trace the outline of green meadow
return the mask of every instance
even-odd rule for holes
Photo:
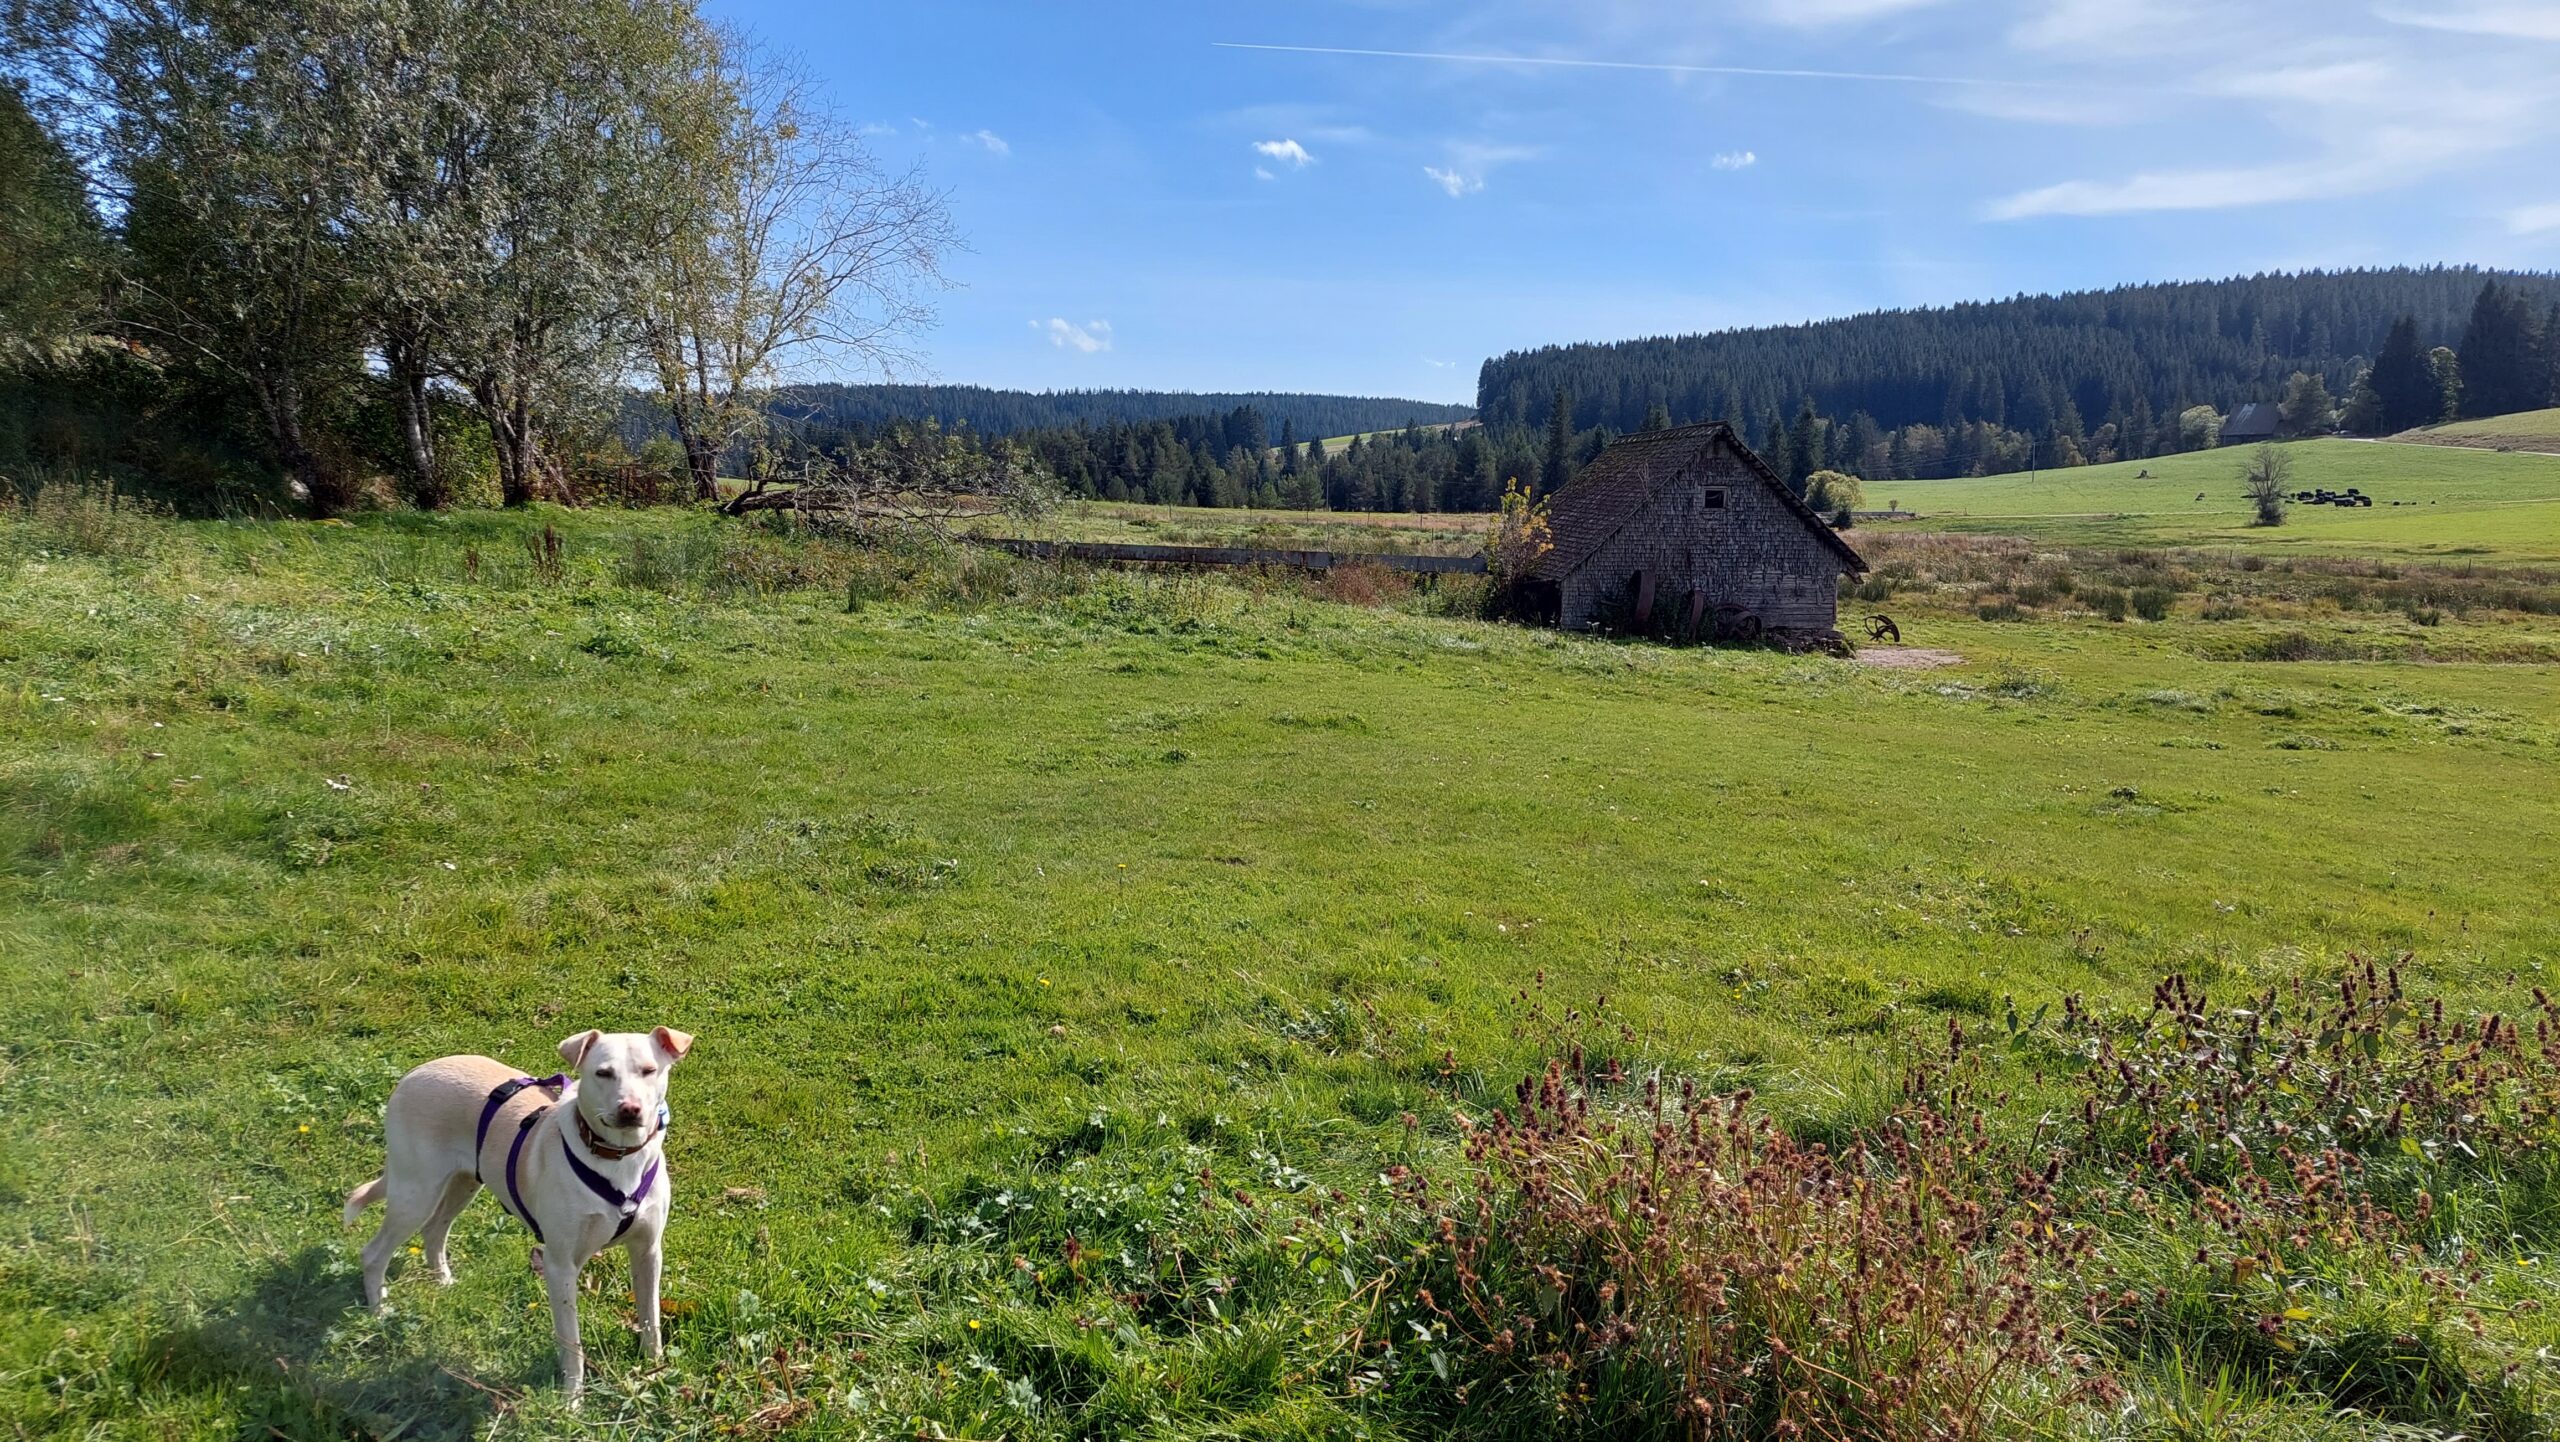
[[[2560,453],[2560,408],[2549,408],[2444,424],[2406,433],[2397,439],[2411,442],[2468,447],[2501,451]]]
[[[2138,1011],[2166,972],[2237,992],[2379,956],[2455,1005],[2504,1005],[2560,960],[2560,669],[2460,660],[2560,642],[2560,621],[2488,602],[2420,623],[2280,568],[2208,577],[2157,621],[2111,621],[2061,600],[2002,621],[1932,551],[1901,552],[1889,601],[1916,643],[1955,653],[1939,670],[1569,637],[1471,620],[1462,591],[1402,591],[1354,608],[1289,577],[1087,573],[923,546],[869,551],[680,512],[378,515],[343,524],[170,522],[88,508],[0,521],[0,1418],[16,1436],[1436,1436],[1463,1420],[1421,1397],[1447,1358],[1419,1312],[1366,1352],[1347,1222],[1396,1213],[1391,1168],[1456,1166],[1464,1121],[1500,1101],[1563,1025],[1811,1124],[1860,1113],[1902,1053],[2079,995]],[[699,1036],[672,1089],[669,1364],[640,1366],[618,1257],[590,1268],[588,1408],[563,1412],[522,1232],[484,1200],[457,1227],[451,1291],[395,1265],[388,1316],[362,1316],[341,1199],[380,1165],[382,1097],[412,1064],[477,1051],[547,1074],[561,1035],[662,1023]],[[2241,529],[2229,453],[2051,476],[1897,488],[1934,525],[2387,555],[2560,556],[2560,461],[2321,442],[2318,480],[2428,504]],[[2164,1435],[2210,1412],[2302,1437],[2372,1435],[2296,1398],[2154,1357],[2090,1435]],[[2554,1330],[2529,1301],[2547,1228],[2474,1239],[2504,1301],[2484,1326],[2528,1433]],[[2432,661],[2218,660],[2302,631],[2422,637]],[[1247,1199],[1201,1222],[1191,1183]],[[1997,1083],[2035,1095],[2043,1069],[2014,1062]],[[1077,1289],[1094,1264],[1151,1280]]]
[[[2193,452],[2136,462],[1956,480],[1870,483],[1870,504],[1892,500],[1920,514],[1919,528],[2020,535],[2061,544],[2237,547],[2261,552],[2540,563],[2560,560],[2560,456],[2482,452],[2384,442],[2327,439],[2283,444],[2278,449],[2293,460],[2293,489],[2357,489],[2376,499],[2369,509],[2297,505],[2281,528],[2254,527],[2238,474],[2252,447]]]

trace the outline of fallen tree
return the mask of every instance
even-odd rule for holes
[[[807,451],[785,460],[759,459],[747,488],[720,505],[721,514],[736,516],[765,511],[788,511],[821,528],[853,532],[917,529],[948,536],[959,521],[996,514],[1035,520],[1055,503],[1059,489],[1055,478],[1019,442],[1003,439],[981,443],[964,433],[947,433],[932,421],[834,452]]]

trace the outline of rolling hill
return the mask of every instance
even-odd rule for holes
[[[1286,426],[1300,439],[1399,429],[1409,422],[1438,423],[1470,418],[1471,406],[1393,398],[1276,392],[1216,393],[1128,390],[1017,391],[968,386],[825,384],[787,387],[776,396],[776,414],[821,425],[855,428],[930,417],[947,427],[965,426],[985,435],[1086,424],[1153,421],[1195,416],[1222,416],[1245,407],[1258,411],[1275,440]]]
[[[2294,370],[2319,372],[2339,396],[2400,314],[2413,315],[2424,346],[2457,342],[2482,284],[2494,276],[2520,290],[2537,314],[2560,302],[2560,275],[2490,271],[2468,266],[2263,275],[1879,312],[1813,323],[1539,348],[1488,360],[1479,376],[1478,409],[1489,428],[1543,427],[1559,388],[1570,396],[1575,424],[1633,431],[1652,405],[1664,406],[1674,423],[1733,419],[1755,438],[1810,397],[1822,415],[1844,419],[1862,412],[1885,428],[1983,421],[2044,437],[2060,426],[2082,436],[2118,416],[2174,417],[2185,406],[2275,399]]]

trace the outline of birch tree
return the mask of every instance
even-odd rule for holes
[[[727,102],[711,152],[691,157],[686,198],[699,204],[668,236],[640,323],[645,358],[686,455],[697,499],[716,500],[719,459],[734,441],[765,426],[769,391],[803,363],[888,371],[907,358],[906,342],[931,320],[921,294],[941,282],[940,261],[956,242],[943,199],[912,171],[894,174],[883,168],[848,128],[812,101],[808,81],[797,70],[756,56],[728,37],[721,66]]]

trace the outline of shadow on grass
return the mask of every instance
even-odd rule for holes
[[[310,1246],[259,1274],[232,1302],[195,1323],[154,1336],[135,1360],[137,1391],[169,1391],[221,1397],[238,1418],[242,1437],[313,1439],[369,1436],[434,1442],[468,1438],[484,1430],[493,1412],[556,1375],[548,1347],[502,1377],[473,1378],[467,1366],[390,1336],[373,1338],[353,1360],[330,1334],[360,1319],[357,1277],[325,1246]]]

